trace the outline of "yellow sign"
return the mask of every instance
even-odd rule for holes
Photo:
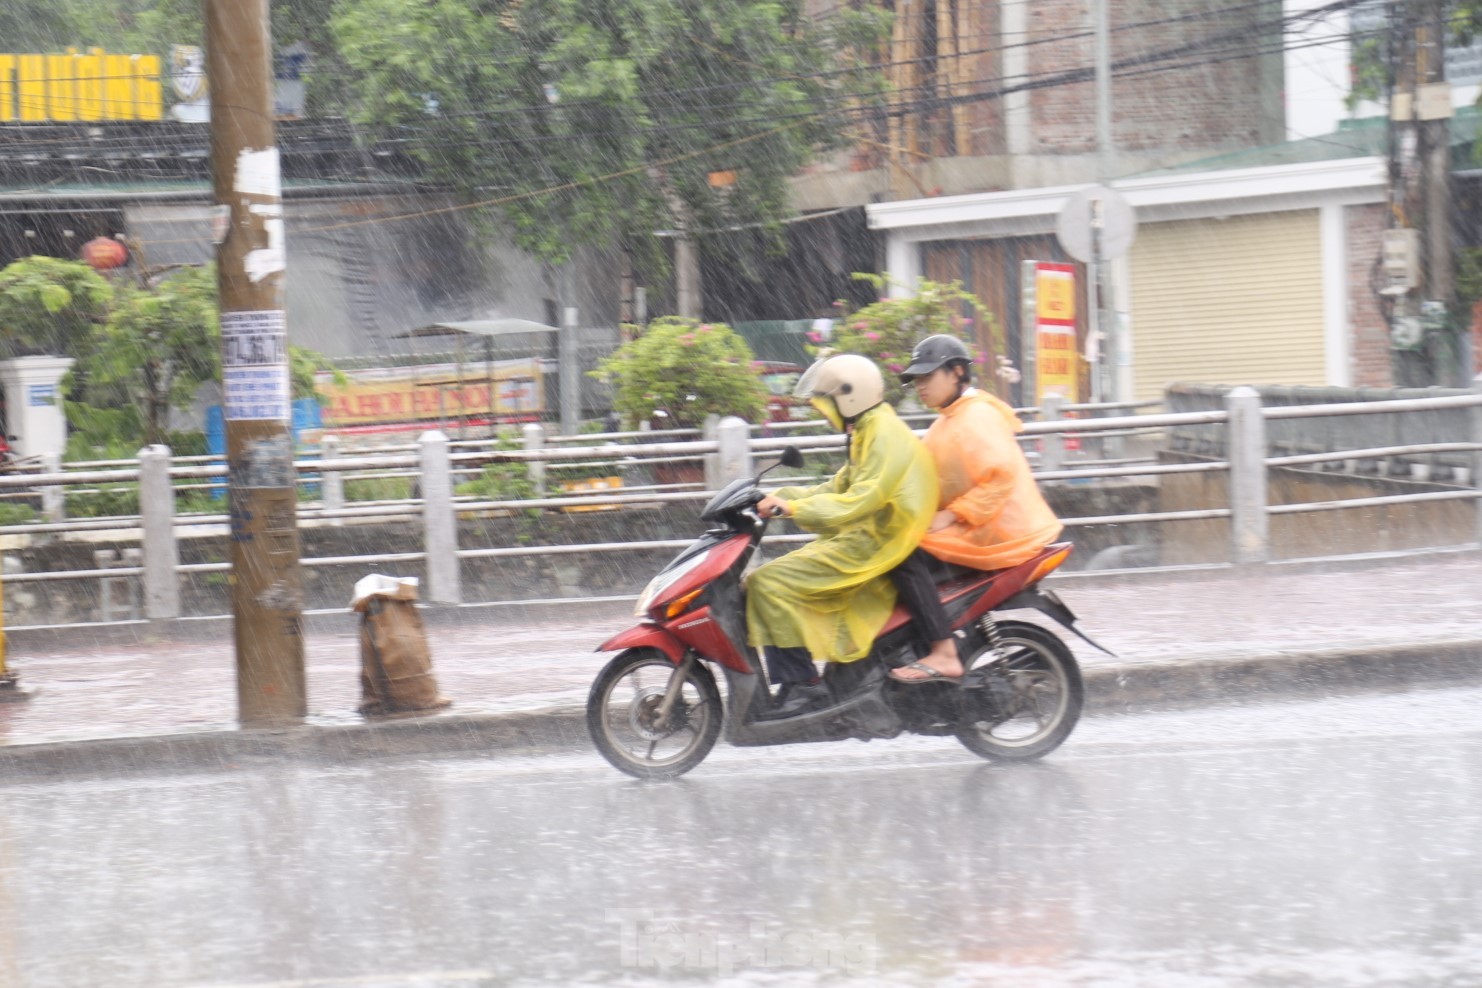
[[[163,102],[160,57],[153,55],[120,55],[107,53],[96,47],[83,54],[70,47],[65,54],[0,54],[0,122],[14,122],[130,120],[162,120]]]
[[[1066,265],[1053,265],[1041,264],[1037,273],[1036,297],[1038,321],[1042,323],[1059,323],[1073,325],[1075,320],[1075,285],[1073,269]]]
[[[1035,269],[1036,329],[1036,393],[1039,399],[1049,394],[1058,394],[1073,402],[1078,399],[1078,377],[1079,361],[1075,321],[1075,270],[1072,265],[1041,263]]]
[[[411,421],[521,416],[542,412],[544,399],[542,378],[538,360],[525,359],[462,365],[446,364],[349,372],[346,383],[336,383],[330,375],[320,375],[316,384],[324,400],[323,424],[326,429],[356,425],[377,425]]]

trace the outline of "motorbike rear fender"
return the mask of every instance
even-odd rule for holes
[[[1007,610],[1021,608],[1038,610],[1054,620],[1094,647],[1108,655],[1116,657],[1115,653],[1101,645],[1077,627],[1075,614],[1059,598],[1054,592],[1036,585],[1021,591],[998,605],[997,609]]]
[[[682,660],[686,647],[683,643],[662,628],[652,625],[642,624],[630,628],[612,637],[597,647],[594,651],[603,652],[617,651],[633,648],[649,647],[658,649],[673,663],[678,664]]]

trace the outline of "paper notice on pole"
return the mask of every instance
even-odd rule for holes
[[[291,405],[286,347],[286,320],[283,310],[228,312],[222,314],[224,414],[226,420],[266,420],[289,421]]]
[[[277,198],[281,196],[280,162],[279,148],[274,147],[260,149],[243,148],[239,152],[234,186],[236,192],[243,195],[259,195]]]

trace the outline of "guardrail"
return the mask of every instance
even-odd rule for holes
[[[1239,565],[1271,560],[1269,523],[1276,515],[1467,499],[1477,505],[1473,542],[1482,544],[1482,391],[1439,397],[1337,404],[1264,407],[1256,391],[1240,387],[1226,395],[1222,409],[1167,414],[1105,414],[1137,407],[1084,408],[1092,417],[1068,419],[1052,400],[1023,428],[1022,440],[1038,447],[1036,477],[1045,483],[1228,472],[1229,504],[1221,507],[1063,518],[1067,527],[1221,519],[1230,520],[1229,559]],[[421,562],[427,572],[423,598],[434,604],[463,603],[462,562],[478,559],[679,548],[688,538],[568,545],[459,546],[457,518],[490,513],[702,501],[729,479],[751,475],[753,462],[792,444],[804,450],[842,450],[845,438],[835,435],[757,437],[738,419],[728,419],[708,430],[710,438],[674,440],[648,433],[589,437],[546,437],[537,426],[526,425],[521,448],[498,449],[429,432],[413,446],[374,455],[342,455],[331,438],[318,456],[295,463],[301,477],[319,486],[320,498],[300,506],[299,524],[338,526],[361,521],[422,520],[422,547],[413,552],[375,552],[303,558],[305,568]],[[0,475],[0,495],[26,493],[56,508],[68,486],[136,483],[141,491],[139,516],[66,520],[48,513],[41,521],[0,527],[0,535],[47,537],[110,531],[139,542],[142,552],[122,565],[6,575],[7,587],[66,580],[107,581],[113,599],[129,599],[121,578],[140,579],[143,619],[166,622],[181,617],[180,576],[228,571],[230,563],[179,563],[178,540],[193,533],[221,535],[231,524],[227,511],[176,513],[176,491],[193,486],[222,487],[227,468],[220,463],[172,460],[166,448],[150,447],[131,468],[116,461],[98,469],[62,469],[51,462],[49,472]],[[1455,468],[1455,490],[1274,505],[1268,502],[1268,469],[1393,457],[1397,453],[1459,457],[1469,466]],[[1309,417],[1465,414],[1470,434],[1466,440],[1363,446],[1322,453],[1271,455],[1268,433],[1270,424]],[[1158,463],[1147,457],[1111,457],[1082,448],[1080,460],[1068,455],[1067,438],[1089,443],[1112,437],[1163,435],[1193,427],[1220,429],[1228,457],[1192,463]],[[549,489],[548,468],[610,463],[631,475],[648,464],[702,461],[706,467],[705,482],[636,485],[612,491],[555,494]],[[503,499],[453,494],[456,478],[499,463],[524,467],[535,496]],[[343,480],[388,471],[416,477],[420,489],[414,497],[358,503],[345,499]]]

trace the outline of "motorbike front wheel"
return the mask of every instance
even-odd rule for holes
[[[998,623],[1000,647],[997,651],[986,644],[966,661],[970,677],[984,677],[983,689],[970,691],[983,698],[963,714],[957,736],[964,746],[985,759],[1026,760],[1041,757],[1058,747],[1069,736],[1078,721],[1084,700],[1084,688],[1078,664],[1060,637],[1037,625],[1017,621]]]
[[[586,716],[589,733],[599,752],[617,769],[638,778],[672,778],[686,773],[705,759],[717,740],[722,726],[722,702],[714,677],[706,667],[694,662],[679,687],[680,693],[664,725],[658,723],[664,697],[676,666],[660,650],[639,648],[621,652],[605,666],[590,689]]]

